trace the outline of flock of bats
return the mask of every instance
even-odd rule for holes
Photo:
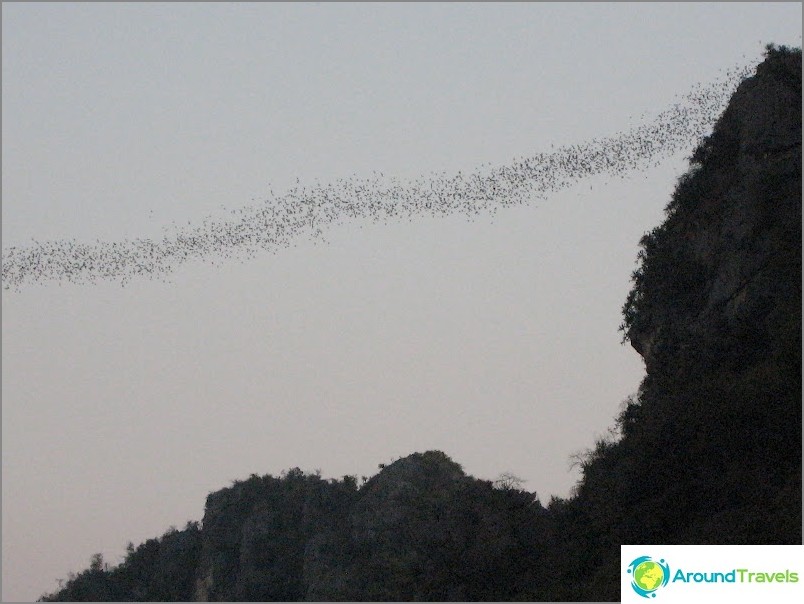
[[[84,243],[68,239],[45,241],[2,249],[2,286],[11,291],[36,282],[91,284],[103,280],[118,280],[124,285],[134,277],[164,278],[186,261],[241,259],[286,248],[303,237],[320,238],[327,226],[357,219],[391,220],[462,213],[466,215],[490,215],[509,206],[532,203],[592,175],[606,174],[623,175],[659,164],[665,158],[681,150],[691,150],[709,132],[741,80],[751,73],[750,67],[734,68],[712,83],[697,86],[652,121],[614,135],[517,160],[508,164],[452,174],[432,174],[404,181],[381,175],[340,179],[327,185],[297,186],[284,193],[232,212],[230,218],[217,220],[208,219],[157,239],[141,238]]]

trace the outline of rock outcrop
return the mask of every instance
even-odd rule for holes
[[[774,305],[796,294],[796,250],[801,251],[801,73],[800,54],[778,52],[758,67],[756,75],[742,82],[708,140],[693,154],[691,170],[681,181],[668,211],[668,220],[643,239],[645,260],[625,312],[637,314],[627,325],[627,338],[644,359],[649,372],[657,362],[660,348],[670,340],[711,345],[723,339],[725,333],[750,320],[757,331],[772,329]]]
[[[531,494],[512,488],[494,488],[491,483],[466,476],[461,467],[440,451],[413,454],[386,466],[358,490],[355,480],[327,481],[295,471],[282,478],[256,477],[209,496],[203,524],[202,547],[193,595],[196,601],[231,600],[347,600],[476,599],[488,594],[486,572],[495,565],[511,567],[511,555],[527,560],[522,536],[544,510]]]

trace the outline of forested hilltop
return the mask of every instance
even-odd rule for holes
[[[801,280],[801,49],[769,47],[766,60],[741,84],[711,134],[694,153],[667,206],[665,221],[643,237],[632,289],[624,303],[622,334],[645,359],[646,375],[636,395],[626,403],[610,438],[597,442],[580,463],[583,473],[572,498],[541,502],[512,479],[495,483],[473,478],[441,451],[418,452],[388,465],[372,478],[329,480],[294,469],[279,477],[254,475],[208,496],[203,520],[130,548],[123,563],[108,569],[97,555],[88,569],[72,577],[46,601],[204,600],[618,600],[620,596],[620,543],[798,544],[802,541],[801,496]]]

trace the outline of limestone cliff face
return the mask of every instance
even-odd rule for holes
[[[374,597],[402,595],[412,585],[390,585],[392,576],[414,575],[427,561],[416,554],[415,541],[425,535],[432,537],[443,528],[436,517],[439,500],[444,505],[451,500],[458,485],[469,480],[458,466],[442,453],[430,452],[408,456],[384,467],[358,491],[356,483],[324,480],[293,471],[281,479],[257,477],[209,495],[204,516],[202,546],[196,577],[194,599],[198,601],[281,599],[318,601],[359,598],[375,588]],[[393,572],[383,571],[383,566],[393,563]],[[428,500],[434,509],[424,509]]]
[[[649,372],[660,362],[662,346],[674,343],[693,347],[710,345],[713,333],[720,339],[725,330],[744,329],[740,322],[751,321],[758,337],[771,337],[768,331],[776,302],[794,296],[795,267],[779,265],[793,262],[801,244],[801,54],[776,53],[759,66],[756,75],[742,82],[706,143],[694,154],[691,172],[680,182],[666,222],[643,240],[648,264],[637,282],[637,292],[628,300],[637,315],[628,327],[627,338],[643,357]],[[664,257],[652,267],[649,263],[659,256]]]
[[[582,462],[583,475],[574,498],[563,508],[550,507],[555,536],[546,542],[550,559],[558,561],[559,575],[545,577],[548,599],[616,600],[619,596],[619,545],[625,543],[695,544],[802,543],[801,486],[801,200],[801,51],[771,48],[755,75],[742,82],[711,134],[694,152],[689,172],[681,178],[667,208],[665,221],[643,237],[634,283],[623,310],[625,336],[644,359],[647,372],[637,393],[627,401],[618,420],[618,439],[601,439]],[[562,589],[579,567],[592,569],[579,594]]]
[[[418,452],[388,465],[358,489],[355,481],[329,481],[296,472],[283,478],[255,477],[209,496],[203,523],[202,543],[193,596],[196,601],[246,600],[251,601],[282,600],[332,601],[337,600],[448,600],[481,599],[493,588],[495,594],[515,593],[521,586],[513,581],[504,586],[490,585],[472,578],[501,568],[507,571],[528,564],[523,535],[533,528],[544,510],[532,494],[512,488],[494,488],[491,483],[466,476],[460,466],[440,451]]]
[[[358,489],[354,480],[328,481],[314,475],[306,475],[297,469],[289,471],[284,477],[256,476],[209,495],[204,516],[200,558],[195,574],[194,600],[199,601],[244,600],[248,601],[273,600],[295,601],[304,599],[327,575],[324,560],[329,547],[339,545],[339,536],[348,526],[346,516]]]

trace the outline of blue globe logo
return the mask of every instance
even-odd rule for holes
[[[645,598],[656,597],[656,591],[668,583],[670,576],[670,569],[664,559],[656,561],[649,556],[642,556],[633,560],[629,565],[627,571],[631,576],[631,586],[637,594]]]

